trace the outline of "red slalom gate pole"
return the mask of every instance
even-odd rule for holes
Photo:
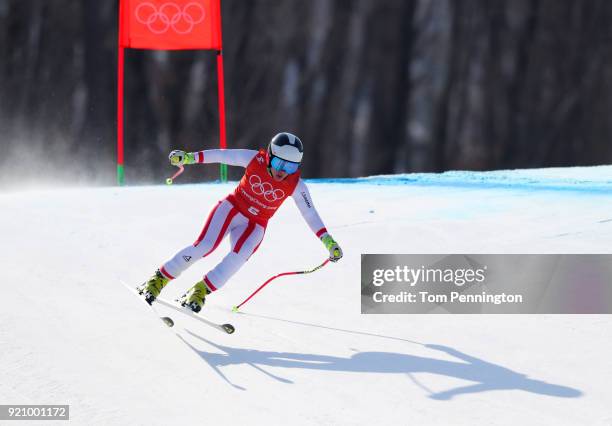
[[[223,56],[222,51],[218,51],[217,56],[217,67],[218,89],[218,98],[219,120],[220,144],[220,149],[226,149],[227,145],[226,136],[226,125],[225,104],[224,75]],[[220,164],[220,179],[222,183],[227,182],[227,164]]]
[[[238,312],[238,309],[245,304],[261,290],[272,281],[277,278],[284,276],[290,275],[309,274],[314,272],[320,269],[331,261],[327,258],[323,263],[316,267],[310,270],[304,271],[287,272],[278,274],[270,278],[266,281],[256,290],[240,304],[232,308],[232,312]]]
[[[124,48],[120,46],[118,49],[118,70],[117,75],[118,79],[117,92],[117,182],[119,186],[123,186],[125,181],[124,160],[124,56]]]

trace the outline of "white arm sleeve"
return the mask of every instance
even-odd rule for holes
[[[312,231],[320,238],[323,233],[327,232],[325,226],[316,209],[310,195],[308,188],[302,179],[300,179],[292,195],[295,202],[303,217]]]
[[[197,163],[203,163],[207,164],[212,163],[222,163],[234,166],[246,167],[253,158],[258,152],[257,150],[239,149],[213,149],[196,152],[194,154]]]

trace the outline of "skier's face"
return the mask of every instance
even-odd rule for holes
[[[275,181],[281,181],[289,175],[298,171],[299,167],[299,163],[292,162],[278,158],[280,157],[271,156],[268,165],[270,173]]]
[[[285,179],[288,175],[285,171],[277,170],[271,167],[270,170],[272,176],[275,181],[281,181]]]

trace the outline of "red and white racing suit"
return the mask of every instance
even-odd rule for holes
[[[297,206],[310,228],[319,238],[327,232],[323,223],[315,208],[306,185],[300,177],[300,172],[289,175],[282,181],[276,182],[267,171],[268,157],[264,150],[259,151],[242,149],[222,150],[216,149],[202,151],[195,153],[196,163],[224,163],[229,165],[246,167],[245,173],[235,191],[219,202],[210,213],[201,233],[195,242],[180,251],[160,268],[161,273],[169,279],[174,279],[198,260],[213,252],[229,233],[231,250],[217,265],[204,276],[204,281],[211,291],[215,291],[224,285],[242,266],[258,248],[264,237],[267,223],[287,197],[292,196]]]

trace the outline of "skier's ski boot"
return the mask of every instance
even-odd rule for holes
[[[205,302],[206,296],[211,293],[211,292],[203,281],[199,281],[186,293],[179,299],[181,305],[190,309],[196,313],[200,312]]]
[[[138,292],[144,297],[145,301],[151,305],[159,295],[161,291],[166,285],[170,280],[162,275],[159,268],[152,277],[148,281],[144,283],[138,288]]]

